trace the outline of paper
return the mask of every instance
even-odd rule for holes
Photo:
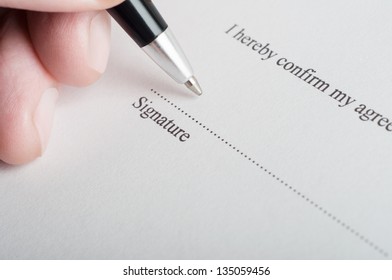
[[[392,126],[391,31],[390,3],[375,4],[371,1],[264,1],[248,0],[243,2],[217,1],[155,1],[191,62],[204,91],[201,97],[194,96],[182,86],[175,83],[153,64],[117,26],[113,25],[113,45],[108,71],[96,85],[85,89],[64,88],[59,104],[50,145],[44,157],[31,164],[15,168],[2,164],[0,170],[0,257],[4,259],[317,259],[390,259],[392,252],[392,174]],[[166,127],[151,115],[157,112],[172,122]]]

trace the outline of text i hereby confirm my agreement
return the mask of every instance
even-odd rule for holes
[[[350,95],[338,88],[332,87],[330,83],[318,75],[316,70],[312,68],[302,66],[286,57],[280,55],[274,50],[269,42],[261,41],[247,33],[245,28],[241,27],[236,24],[234,24],[225,30],[226,34],[252,52],[262,61],[270,61],[278,67],[302,81],[308,84],[319,92],[337,102],[338,106],[341,108],[347,107],[345,108],[353,107],[355,112],[360,120],[364,122],[370,122],[387,132],[392,132],[392,117],[388,117],[384,114],[360,102]]]

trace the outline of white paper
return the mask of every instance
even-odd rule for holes
[[[390,258],[392,253],[392,174],[392,134],[375,121],[361,121],[355,109],[362,104],[392,121],[391,4],[385,1],[376,5],[371,1],[218,1],[174,0],[155,3],[168,22],[187,55],[204,90],[204,96],[196,97],[169,78],[142,53],[123,31],[114,25],[112,51],[107,72],[96,85],[83,89],[64,88],[60,100],[50,144],[45,155],[34,163],[20,167],[0,166],[0,258],[5,259],[377,259]],[[149,104],[188,133],[191,137],[183,143],[149,118],[143,120],[135,106],[143,96],[153,103]],[[306,69],[314,69],[317,77],[330,85],[325,93],[276,64],[281,57]],[[276,55],[266,60],[249,46],[232,37],[244,28],[243,34],[275,51]],[[356,101],[346,106],[331,97],[336,88]],[[236,24],[237,28],[225,33]]]

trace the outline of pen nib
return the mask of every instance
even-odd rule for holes
[[[185,84],[187,88],[189,88],[191,91],[200,96],[202,94],[202,90],[198,82],[194,76],[192,76]]]

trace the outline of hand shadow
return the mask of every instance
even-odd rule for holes
[[[0,160],[0,172],[3,171],[15,170],[21,168],[21,166],[17,165],[13,165],[3,162],[5,161]]]

